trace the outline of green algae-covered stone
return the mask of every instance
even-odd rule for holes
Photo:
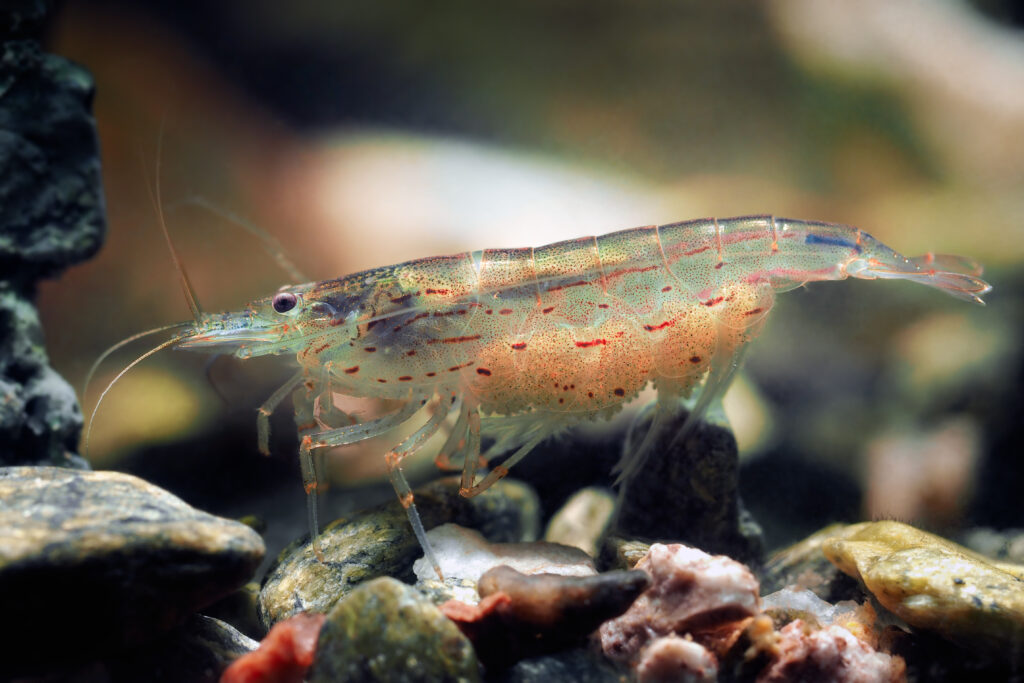
[[[952,641],[998,658],[1020,660],[1024,649],[1024,581],[1021,567],[992,561],[945,539],[898,522],[886,521],[851,525],[823,544],[824,555],[844,572],[860,580],[881,604],[912,626],[932,631]]]
[[[392,578],[382,577],[360,585],[332,608],[320,633],[314,662],[309,674],[311,683],[335,683],[347,681],[429,682],[437,681],[470,682],[480,680],[479,666],[471,644],[454,623],[417,590]]]
[[[410,526],[405,509],[395,501],[338,520],[329,525],[317,539],[324,561],[317,558],[309,543],[284,550],[278,564],[268,573],[260,597],[260,618],[268,627],[301,611],[328,612],[333,604],[362,582],[382,576],[392,576],[412,580],[412,562],[423,554]],[[415,491],[416,506],[427,529],[449,521],[477,529],[491,541],[516,542],[536,538],[539,528],[539,504],[534,493],[527,485],[508,479],[499,482],[480,495],[467,499],[458,495],[458,478],[445,478]]]

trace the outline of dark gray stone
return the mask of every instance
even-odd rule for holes
[[[169,631],[198,610],[248,581],[265,552],[261,537],[246,526],[196,510],[164,490],[129,475],[111,472],[89,472],[47,467],[0,468],[0,608],[3,618],[4,666],[25,673],[51,668],[55,662],[103,658],[104,654],[144,643]]]
[[[682,542],[714,554],[723,554],[745,563],[759,565],[763,555],[760,528],[743,507],[738,492],[739,457],[735,439],[724,417],[717,418],[712,415],[701,421],[685,439],[677,440],[677,436],[688,415],[682,411],[656,434],[644,466],[625,487],[610,535],[623,538]],[[647,431],[650,421],[640,421],[631,433],[624,447],[626,452],[635,447]]]
[[[426,682],[443,681],[480,681],[479,665],[470,642],[438,608],[415,589],[394,579],[382,577],[361,585],[332,608],[321,631],[314,661],[309,673],[311,683],[337,683],[347,681]]]
[[[605,658],[582,648],[579,648],[540,657],[522,660],[509,668],[488,676],[487,680],[497,683],[546,683],[554,681],[571,681],[581,683],[620,683],[625,680],[629,680],[629,676],[617,669]]]
[[[42,331],[36,309],[28,299],[8,287],[7,283],[0,280],[0,466],[20,464],[45,464],[85,468],[89,467],[75,452],[83,421],[73,388],[49,366],[42,339]]]
[[[0,268],[5,278],[26,289],[38,278],[53,275],[70,265],[92,256],[99,249],[106,227],[95,124],[90,111],[94,88],[92,78],[84,69],[60,57],[44,53],[37,43],[28,39],[3,42],[0,57],[0,179]]]
[[[44,53],[35,39],[42,32],[51,4],[41,0],[14,0],[0,7],[0,159],[0,465],[41,464],[81,467],[88,466],[75,453],[83,420],[72,388],[49,367],[38,317],[31,302],[38,278],[56,275],[67,266],[92,256],[100,246],[106,228],[95,123],[90,111],[94,88],[92,78],[84,69],[58,56]]]
[[[396,500],[333,522],[317,538],[325,561],[317,558],[308,542],[287,548],[267,575],[260,597],[260,615],[265,625],[270,626],[301,611],[327,612],[340,599],[360,583],[382,576],[392,576],[413,581],[412,563],[423,554],[414,536],[404,508]],[[459,482],[458,477],[447,477],[415,490],[416,506],[426,528],[450,522],[478,530],[492,542],[517,542],[536,538],[539,528],[538,501],[529,486],[506,478],[474,498],[464,498],[458,494]]]
[[[134,649],[113,660],[109,660],[105,666],[113,683],[131,683],[145,680],[149,683],[218,683],[223,672],[234,660],[258,648],[259,642],[246,636],[229,624],[217,619],[197,614],[188,618],[185,623],[146,647]]]

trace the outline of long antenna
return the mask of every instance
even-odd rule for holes
[[[145,170],[145,163],[143,163],[143,171],[146,182],[147,191],[154,206],[159,224],[172,257],[175,267],[179,274],[182,286],[188,305],[193,317],[197,323],[201,323],[204,316],[193,287],[187,273],[170,237],[163,214],[162,205],[160,176],[161,172],[162,146],[165,119],[161,118],[157,143],[155,195]]]

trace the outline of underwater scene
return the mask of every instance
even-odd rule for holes
[[[25,682],[578,681],[1024,681],[1024,397],[1024,11],[1007,0],[791,0],[700,2],[377,3],[19,0],[0,7],[0,597],[7,617],[0,680]]]

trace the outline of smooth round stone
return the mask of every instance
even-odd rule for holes
[[[824,554],[843,571],[860,580],[881,604],[912,626],[931,631],[969,648],[1000,659],[1020,661],[1024,634],[1024,567],[991,561],[950,541],[898,522],[886,521],[851,525],[823,545]]]
[[[471,682],[480,680],[479,665],[470,642],[440,610],[417,590],[392,578],[382,577],[359,586],[332,608],[321,631],[314,661],[309,673],[310,683],[335,683],[347,681],[368,681],[409,682],[448,681]]]
[[[328,612],[337,601],[361,583],[382,576],[392,576],[413,581],[412,567],[414,560],[423,554],[410,526],[406,512],[396,500],[334,521],[317,538],[324,561],[317,558],[308,542],[285,550],[279,562],[268,574],[260,595],[260,616],[267,627],[302,611]],[[478,530],[491,541],[514,542],[535,539],[539,531],[539,502],[528,485],[506,478],[474,498],[463,498],[458,493],[458,477],[447,477],[415,490],[415,503],[425,526],[429,529],[446,522],[452,522]]]
[[[142,643],[170,630],[190,615],[245,583],[261,561],[265,549],[260,536],[244,525],[196,510],[166,491],[133,476],[112,472],[94,472],[46,467],[0,468],[0,604],[5,623],[5,668],[29,671],[85,657],[96,658],[113,649]]]

